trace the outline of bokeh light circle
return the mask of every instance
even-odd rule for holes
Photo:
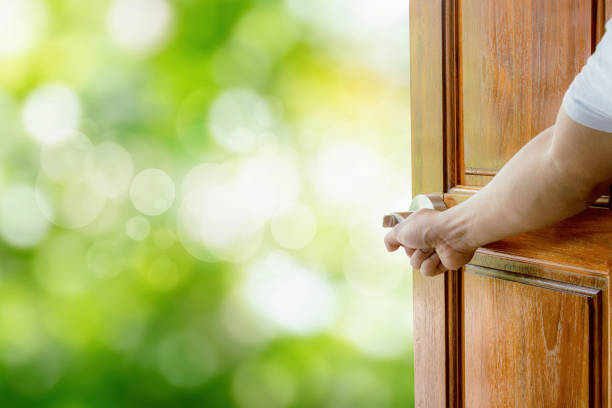
[[[303,334],[316,332],[326,328],[333,322],[336,310],[336,296],[329,282],[318,273],[299,264],[293,257],[282,251],[275,251],[256,263],[248,270],[245,285],[245,293],[246,299],[251,308],[261,316],[281,328],[294,333]]]
[[[105,206],[106,200],[95,191],[85,182],[81,182],[65,186],[60,185],[54,182],[41,172],[38,176],[36,186],[37,196],[37,204],[46,218],[53,223],[64,228],[75,229],[84,227],[92,223],[102,212]],[[50,207],[44,197],[49,197],[52,205]]]
[[[390,178],[382,161],[376,154],[372,147],[354,141],[341,141],[322,146],[311,163],[310,170],[311,178],[317,193],[321,199],[331,204],[347,206],[375,202],[385,190],[386,184]]]
[[[83,180],[86,176],[86,165],[87,159],[94,147],[87,136],[77,131],[60,131],[64,135],[60,141],[54,144],[42,146],[40,155],[41,165],[41,170],[54,182],[60,184],[75,184]]]
[[[45,217],[37,203],[36,191],[31,186],[23,185],[12,185],[2,190],[0,197],[0,233],[5,241],[11,245],[22,248],[31,247],[37,244],[44,238],[48,231],[49,227],[49,222]],[[44,206],[50,207],[47,198],[39,195],[38,200],[45,201]]]
[[[7,58],[19,56],[24,54],[31,50],[41,36],[48,16],[48,11],[44,2],[39,0],[0,0],[0,58]]]
[[[124,50],[140,54],[148,54],[158,49],[167,38],[172,21],[172,10],[166,0],[115,0],[108,11],[107,20],[107,27],[113,40]]]
[[[257,145],[263,143],[277,123],[277,119],[266,100],[250,89],[237,88],[227,91],[219,96],[214,102],[209,113],[209,127],[213,137],[218,144],[233,152],[240,153],[248,153]]]
[[[132,239],[136,241],[141,241],[145,239],[149,236],[151,229],[150,223],[145,217],[141,216],[135,216],[126,221],[125,231],[127,236]]]
[[[146,215],[153,216],[160,215],[169,209],[175,200],[175,186],[173,180],[163,171],[159,169],[151,168],[140,171],[134,178],[130,190],[130,198],[135,208],[142,213]]]
[[[87,252],[86,258],[87,266],[94,276],[104,279],[113,278],[123,271],[127,263],[125,249],[118,240],[99,240],[92,245]]]
[[[162,339],[157,347],[157,357],[156,361],[159,371],[170,384],[179,387],[190,388],[198,386],[208,379],[215,372],[217,365],[217,359],[214,351],[206,339],[192,332],[181,332],[171,333]]]
[[[94,147],[89,153],[86,160],[86,167],[87,181],[92,188],[101,195],[110,199],[117,199],[123,196],[127,191],[133,175],[133,161],[128,151],[120,145],[110,142],[105,142]]]
[[[306,247],[314,238],[317,228],[317,220],[314,214],[309,208],[302,204],[297,204],[293,207],[272,219],[270,226],[272,234],[277,243],[283,247],[289,249],[300,249]]]
[[[179,236],[185,248],[195,257],[207,261],[222,259],[234,261],[247,259],[257,248],[262,228],[270,218],[292,207],[296,201],[301,189],[301,182],[295,166],[288,153],[277,152],[273,154],[257,155],[238,161],[221,164],[206,163],[196,166],[187,173],[182,184],[182,197],[178,215],[177,226]]]
[[[63,141],[66,137],[70,136],[70,130],[75,130],[79,124],[81,113],[81,108],[79,99],[72,89],[66,85],[55,83],[48,83],[40,86],[29,94],[23,106],[22,117],[26,131],[38,142],[42,144],[54,144]]]

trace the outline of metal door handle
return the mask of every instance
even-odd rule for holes
[[[440,211],[447,209],[442,197],[437,194],[423,194],[415,196],[412,200],[408,212],[396,212],[385,215],[383,219],[383,227],[387,228],[391,228],[402,222],[403,220],[414,212],[425,208]]]

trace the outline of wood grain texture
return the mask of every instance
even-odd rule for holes
[[[442,191],[444,187],[444,108],[443,78],[444,74],[443,59],[443,0],[415,0],[410,2],[411,85],[412,191],[413,195]],[[448,406],[447,355],[447,325],[446,321],[447,307],[445,276],[429,279],[416,272],[413,276],[414,327],[415,397],[415,407],[440,408]]]
[[[601,298],[599,290],[554,282],[468,265],[464,274],[465,392],[466,407],[577,407],[600,406],[601,371],[596,363],[601,358],[596,354],[601,348],[601,338],[593,328],[601,325]]]
[[[612,407],[608,390],[610,386],[609,309],[609,277],[612,254],[612,212],[592,209],[557,225],[503,240],[478,250],[469,268],[473,272],[480,266],[494,268],[473,273],[453,272],[430,279],[414,273],[415,402],[417,407],[542,406],[598,406],[602,400]],[[450,207],[468,199],[518,150],[541,130],[552,124],[566,88],[587,59],[602,31],[602,15],[612,15],[612,0],[412,0],[411,6],[412,161],[413,195],[444,191],[444,202]]]
[[[564,93],[591,53],[594,22],[593,2],[582,0],[462,0],[460,9],[462,21],[461,46],[464,157],[466,167],[486,171],[497,171],[525,144],[541,131],[553,124]]]
[[[609,391],[610,387],[610,350],[609,346],[610,318],[609,308],[610,300],[609,279],[607,275],[594,275],[557,269],[553,266],[535,262],[523,262],[507,258],[477,253],[469,265],[483,266],[485,271],[494,271],[490,276],[496,276],[502,279],[507,273],[511,273],[516,281],[532,280],[536,282],[536,286],[545,281],[543,286],[559,290],[567,290],[568,284],[570,287],[569,292],[579,292],[583,295],[600,291],[601,295],[596,295],[592,304],[594,313],[599,314],[601,311],[601,321],[598,317],[594,322],[600,321],[601,325],[595,324],[591,327],[591,339],[601,339],[593,342],[593,352],[590,358],[594,373],[601,373],[601,376],[595,375],[589,381],[590,385],[594,390],[595,400],[600,401],[599,394],[605,406],[612,407],[612,402]]]
[[[471,174],[465,174],[463,180],[465,184],[465,185],[474,186],[484,186],[494,177],[490,176],[486,176]]]
[[[411,109],[412,187],[414,196],[435,191],[442,191],[444,178],[443,174],[444,166],[443,146],[444,118],[443,71],[442,60],[443,54],[442,11],[442,0],[418,0],[410,2],[410,33],[411,65]]]
[[[607,208],[594,208],[595,205],[601,207],[609,205],[609,197],[603,196],[590,208],[579,214],[548,227],[524,233],[489,244],[476,252],[484,255],[549,266],[575,273],[583,273],[609,276],[612,265],[612,211]],[[447,207],[452,207],[466,201],[480,189],[470,186],[458,186],[449,193],[444,194],[443,199]]]
[[[470,183],[469,185],[458,185],[450,189],[448,193],[443,194],[443,199],[447,207],[451,207],[460,203],[466,200],[479,191],[482,186],[477,184]],[[609,192],[597,198],[589,207],[612,210]],[[477,183],[481,182],[485,179],[489,179],[492,177],[486,176],[475,176],[469,175],[465,178],[470,181],[469,177],[474,177],[473,181]]]
[[[580,214],[549,227],[544,228],[515,236],[489,244],[479,251],[500,257],[513,257],[517,259],[532,260],[539,263],[551,265],[576,272],[609,275],[612,256],[612,215],[608,209],[589,209]]]
[[[432,278],[425,277],[418,273],[413,273],[414,314],[413,323],[414,327],[415,395],[415,406],[424,408],[447,407],[446,354],[446,315],[445,274]]]

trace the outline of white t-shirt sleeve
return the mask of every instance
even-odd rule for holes
[[[575,121],[587,127],[612,133],[612,19],[606,25],[607,30],[597,47],[595,51],[581,71],[575,78],[564,96],[562,106],[566,113]]]

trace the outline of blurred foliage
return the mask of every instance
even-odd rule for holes
[[[407,27],[405,1],[162,0],[0,0],[0,369],[1,406],[32,407],[204,406],[209,407],[411,407],[413,396],[411,278],[405,258],[384,253],[379,222],[383,211],[405,205],[410,198],[409,103],[406,37],[397,34]]]

